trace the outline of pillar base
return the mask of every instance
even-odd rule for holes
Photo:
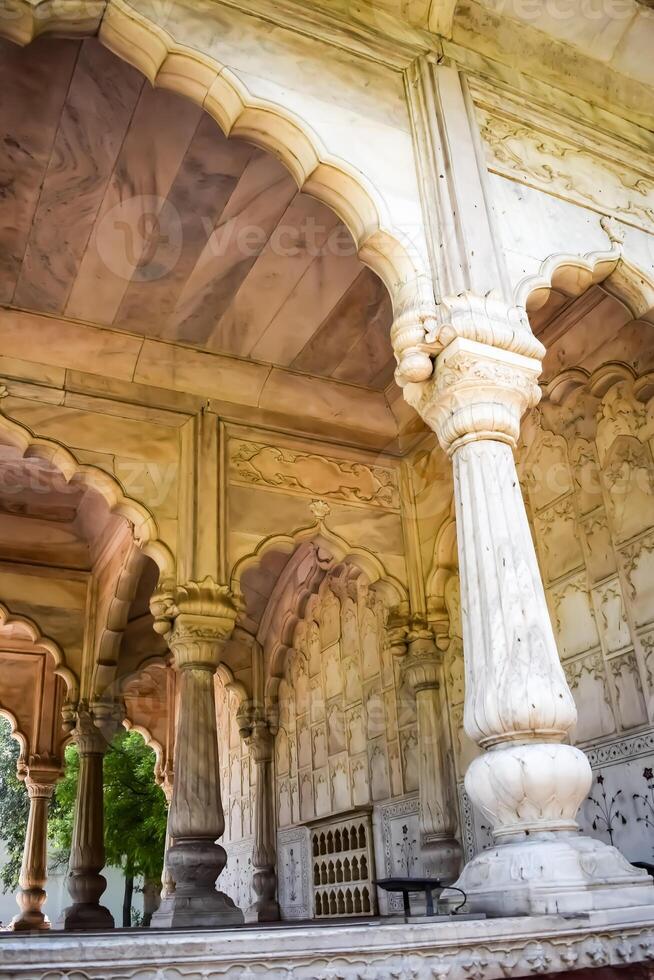
[[[240,925],[244,923],[243,913],[225,893],[215,891],[211,893],[195,895],[183,895],[176,892],[163,899],[159,908],[152,917],[151,924],[153,928],[169,928],[186,927],[201,928]]]
[[[281,917],[278,902],[274,899],[268,900],[259,900],[247,909],[245,913],[245,921],[248,923],[260,923],[280,921]]]
[[[439,879],[443,882],[454,883],[461,870],[462,858],[462,851],[459,842],[453,838],[439,838],[428,835],[422,835],[422,848],[426,864],[430,875]]]
[[[468,863],[456,883],[467,895],[465,911],[485,913],[489,917],[521,915],[586,913],[592,911],[654,905],[654,883],[644,870],[632,867],[617,849],[602,842],[579,834],[552,834],[544,834],[490,847],[479,854]]]
[[[63,928],[68,931],[89,931],[113,929],[115,924],[111,912],[104,906],[81,903],[72,905],[64,910],[63,917]]]
[[[15,932],[36,931],[47,931],[52,927],[49,920],[42,912],[29,912],[27,913],[22,913],[14,917],[9,926],[10,930]]]

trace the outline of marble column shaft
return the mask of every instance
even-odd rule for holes
[[[177,588],[172,602],[167,606],[159,599],[154,603],[155,627],[161,630],[162,608],[170,617],[164,626],[179,678],[178,705],[175,744],[173,792],[169,810],[168,829],[172,843],[166,852],[165,867],[174,880],[174,889],[169,889],[153,919],[153,924],[160,926],[207,926],[242,923],[243,915],[226,894],[216,890],[216,881],[226,864],[226,851],[216,841],[224,832],[225,823],[221,796],[214,677],[236,616],[236,608],[228,590],[207,579],[200,583],[192,582]]]
[[[567,742],[577,712],[559,658],[513,455],[523,413],[539,401],[540,360],[458,337],[438,356],[433,379],[420,385],[408,385],[405,395],[433,429],[453,462],[466,680],[464,728],[484,752],[472,762],[465,776],[466,791],[492,829],[496,846],[478,855],[465,868],[458,884],[468,893],[470,907],[494,915],[534,912],[583,911],[654,900],[654,888],[646,888],[644,878],[615,849],[579,835],[576,814],[591,785],[591,770],[585,754]]]

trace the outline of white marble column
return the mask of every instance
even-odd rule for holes
[[[461,864],[461,847],[455,836],[457,824],[457,808],[451,760],[450,737],[446,709],[442,696],[443,686],[442,657],[436,646],[432,633],[424,623],[414,622],[407,636],[407,654],[403,664],[404,675],[416,698],[419,759],[420,828],[422,849],[427,852],[431,873],[436,877],[452,882],[457,878]]]
[[[164,615],[168,622],[165,630],[179,677],[179,695],[175,747],[173,790],[168,827],[172,843],[164,859],[175,884],[174,890],[165,896],[152,921],[154,926],[209,926],[243,923],[243,915],[226,894],[216,890],[216,881],[226,864],[226,851],[215,841],[224,833],[224,817],[220,789],[218,747],[215,705],[214,676],[236,617],[236,608],[227,589],[207,580],[178,588]],[[161,629],[161,610],[153,603],[156,618],[155,627]]]
[[[265,922],[280,920],[280,911],[276,897],[277,883],[272,761],[273,757],[274,739],[267,722],[256,717],[247,740],[255,769],[254,812],[253,887],[258,899],[246,914],[246,920],[252,922]]]
[[[100,904],[100,899],[106,888],[106,880],[101,873],[105,863],[103,793],[103,760],[108,744],[107,734],[113,734],[113,730],[105,734],[95,723],[92,711],[85,706],[79,707],[73,736],[79,750],[79,773],[69,868],[68,889],[74,903],[64,910],[64,929],[69,930],[89,930],[113,928],[114,920],[109,910]]]
[[[11,921],[10,928],[15,931],[46,930],[50,928],[50,922],[41,910],[46,898],[45,886],[47,881],[47,824],[49,803],[53,795],[56,782],[60,775],[60,769],[29,769],[25,777],[25,784],[29,799],[29,812],[22,863],[19,880],[19,889],[16,900],[21,912]]]
[[[453,463],[466,675],[465,730],[484,751],[469,767],[465,781],[468,794],[493,829],[494,845],[467,864],[458,883],[468,894],[470,907],[491,915],[582,911],[654,902],[654,888],[643,872],[632,867],[615,848],[579,834],[575,817],[591,783],[591,769],[583,752],[566,743],[577,716],[575,705],[561,667],[513,456],[523,412],[538,401],[539,360],[458,337],[438,356],[432,380],[406,386],[405,396],[434,430]]]

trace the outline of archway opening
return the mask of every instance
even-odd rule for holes
[[[643,802],[651,790],[643,774],[650,771],[648,757],[633,763],[608,747],[650,727],[654,720],[654,691],[652,687],[654,608],[654,455],[652,449],[654,343],[651,284],[615,250],[601,260],[562,260],[526,298],[533,331],[545,345],[541,403],[523,423],[519,462],[541,570],[560,657],[577,706],[578,720],[571,737],[589,754],[596,781],[579,817],[583,831],[616,845],[630,861],[649,861],[652,855],[642,832]]]
[[[6,257],[0,270],[0,301],[18,312],[21,325],[38,331],[42,314],[126,332],[151,343],[143,351],[140,381],[156,384],[180,369],[197,383],[207,370],[222,372],[222,399],[262,413],[310,399],[343,401],[357,397],[351,386],[374,392],[393,392],[394,358],[389,335],[393,318],[391,298],[380,278],[360,261],[352,235],[330,207],[301,190],[281,160],[239,137],[225,137],[214,120],[201,107],[167,89],[151,88],[139,72],[91,38],[83,41],[40,39],[22,50],[1,40],[0,83],[8,94],[0,114],[0,130],[11,138],[8,179],[18,192],[4,203],[0,247]],[[168,344],[223,358],[216,360],[173,354]],[[305,378],[318,378],[318,388],[307,387]],[[262,367],[239,368],[244,360]]]

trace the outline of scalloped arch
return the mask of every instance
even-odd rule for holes
[[[384,197],[360,170],[329,151],[308,121],[273,100],[255,96],[234,72],[214,58],[177,42],[170,33],[135,11],[123,0],[112,0],[107,5],[98,34],[100,41],[117,55],[141,71],[151,83],[189,98],[210,114],[226,135],[245,139],[275,155],[287,167],[300,189],[326,204],[340,217],[353,236],[360,259],[380,277],[388,289],[396,317],[410,311],[427,320],[435,315],[433,282],[425,260],[408,234],[394,227]]]
[[[155,779],[162,770],[164,751],[158,740],[154,738],[146,727],[138,724],[133,724],[126,716],[122,723],[124,729],[129,732],[136,732],[142,737],[147,747],[152,749],[155,754]]]
[[[537,274],[523,278],[517,285],[514,296],[515,304],[532,312],[544,305],[552,288],[558,289],[573,299],[581,295],[591,286],[601,284],[607,293],[623,303],[635,319],[643,319],[654,323],[654,274],[649,274],[625,256],[621,247],[614,247],[606,251],[596,251],[581,255],[562,253],[553,254],[544,260]]]
[[[390,605],[400,605],[408,600],[407,588],[397,579],[389,574],[378,557],[366,549],[353,546],[320,522],[298,528],[289,535],[282,534],[271,536],[262,540],[257,546],[255,550],[237,561],[232,571],[230,582],[232,591],[237,595],[241,594],[240,584],[244,573],[250,568],[260,564],[267,553],[273,551],[285,553],[291,556],[298,546],[306,542],[314,545],[318,549],[323,548],[328,555],[330,564],[346,561],[359,567],[367,576],[371,583],[375,583],[385,595]]]
[[[10,735],[18,742],[20,749],[19,766],[26,759],[29,749],[29,745],[28,740],[24,733],[19,729],[17,720],[12,712],[0,704],[0,717],[2,717],[9,723],[11,730]]]
[[[47,651],[52,657],[54,664],[54,673],[62,678],[66,686],[67,700],[72,701],[77,698],[79,686],[75,675],[66,664],[64,655],[59,645],[53,640],[43,634],[35,621],[25,615],[13,615],[7,606],[0,602],[0,630],[5,627],[16,627],[35,645]]]
[[[96,36],[112,52],[142,72],[152,85],[162,87],[189,98],[210,114],[226,135],[243,138],[274,154],[289,169],[299,188],[332,208],[349,230],[357,247],[359,259],[378,275],[390,294],[395,319],[390,339],[400,368],[406,378],[413,377],[418,357],[421,372],[431,372],[429,359],[414,347],[437,322],[434,283],[422,233],[419,238],[403,229],[403,217],[393,220],[384,194],[362,170],[328,149],[310,120],[267,96],[255,95],[238,74],[212,56],[176,41],[171,33],[122,0],[70,0],[65,14],[49,0],[17,0],[8,18],[0,12],[0,35],[25,45],[41,34],[63,34],[70,37]]]
[[[231,587],[236,594],[240,594],[244,574],[264,561],[266,555],[272,552],[287,554],[289,559],[267,597],[266,604],[259,620],[241,624],[244,629],[256,636],[263,650],[266,664],[264,685],[266,702],[274,704],[287,653],[293,642],[294,629],[302,616],[310,597],[316,593],[327,572],[342,563],[348,563],[363,572],[388,605],[408,611],[408,592],[401,582],[389,574],[376,556],[365,549],[354,547],[320,522],[300,528],[291,534],[272,536],[263,540],[254,551],[236,563],[231,578]],[[282,609],[280,615],[279,602],[284,599],[289,588],[293,590],[293,602]],[[311,566],[302,575],[294,575],[308,559]]]
[[[53,440],[38,437],[25,425],[9,418],[0,411],[0,431],[21,453],[24,458],[37,458],[48,462],[60,471],[67,483],[78,483],[99,493],[106,502],[111,512],[121,515],[130,523],[134,540],[142,552],[157,564],[162,578],[173,578],[175,573],[175,563],[170,549],[159,537],[158,527],[154,518],[142,504],[125,494],[118,480],[94,466],[80,463],[69,449]]]

